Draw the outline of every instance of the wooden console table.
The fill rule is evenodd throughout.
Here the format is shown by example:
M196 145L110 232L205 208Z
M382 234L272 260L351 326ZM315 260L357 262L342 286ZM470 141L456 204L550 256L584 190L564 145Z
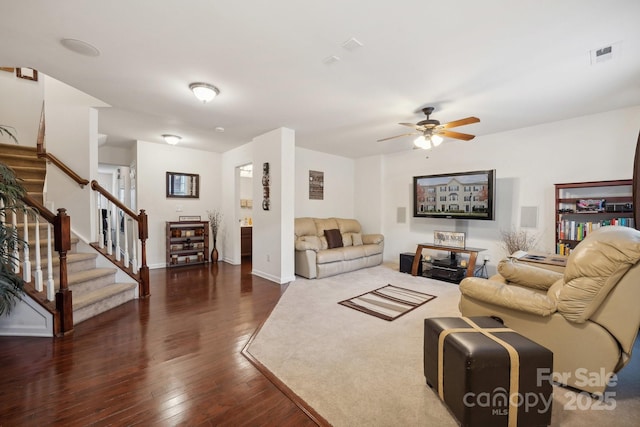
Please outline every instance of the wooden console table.
M473 277L474 273L477 256L478 253L487 249L469 247L461 248L444 246L425 243L418 244L412 266L411 275L416 276L417 274L422 250L425 249L439 250L444 251L469 254L469 261L468 261L466 277Z

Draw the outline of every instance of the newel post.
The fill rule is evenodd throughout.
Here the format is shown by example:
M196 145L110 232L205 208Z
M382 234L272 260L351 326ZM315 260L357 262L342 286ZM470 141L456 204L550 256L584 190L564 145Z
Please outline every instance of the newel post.
M54 223L54 248L59 254L60 261L59 288L56 294L56 308L60 314L61 327L60 331L65 334L73 331L73 320L72 293L68 286L67 273L67 253L71 248L71 237L70 218L66 213L66 209L59 207Z
M139 273L141 282L140 285L140 297L145 298L150 296L149 271L146 256L146 241L148 238L148 218L144 209L141 209L138 218L138 224L139 238L141 242L141 251L140 255L141 261L141 265Z

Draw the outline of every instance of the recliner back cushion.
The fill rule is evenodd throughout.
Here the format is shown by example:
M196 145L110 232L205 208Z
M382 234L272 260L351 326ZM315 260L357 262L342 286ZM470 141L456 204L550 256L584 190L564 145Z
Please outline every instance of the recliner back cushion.
M316 229L316 235L321 236L325 236L325 230L339 229L338 224L335 218L328 218L324 219L320 218L314 218Z
M568 320L578 323L583 323L596 311L602 302L613 288L629 269L640 260L640 231L628 227L614 226L609 226L601 228L589 235L571 252L564 275L564 285L558 293L558 311Z
M339 229L342 234L349 233L361 233L361 225L357 220L353 219L348 219L336 218L337 224L338 222Z
M305 217L300 218L296 218L294 224L294 232L297 237L304 236L317 236L316 226L315 222L313 218Z

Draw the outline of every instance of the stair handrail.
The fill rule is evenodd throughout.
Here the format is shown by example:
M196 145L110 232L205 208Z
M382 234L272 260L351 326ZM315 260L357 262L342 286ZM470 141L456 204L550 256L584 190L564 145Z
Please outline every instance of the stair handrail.
M91 180L91 188L96 191L112 203L125 214L137 222L138 226L138 238L141 244L140 255L140 259L141 265L139 271L139 291L141 297L146 297L150 296L149 277L149 268L147 264L146 253L146 241L148 238L148 218L144 209L141 209L139 215L126 206L95 180Z
M83 178L75 172L68 166L54 155L46 152L46 148L44 147L45 125L44 102L43 104L39 126L37 140L37 154L38 158L44 158L57 167L82 187L90 183L87 179Z
M67 253L71 248L71 225L70 218L67 214L65 208L61 208L57 209L57 215L52 212L35 199L27 194L24 194L21 198L23 202L32 208L36 209L39 217L44 218L49 224L53 225L54 231L54 248L58 253L60 261L59 278L59 288L55 296L55 304L56 310L59 315L59 324L54 326L54 334L58 335L61 334L65 335L73 332L73 319L72 292L69 288L67 275Z

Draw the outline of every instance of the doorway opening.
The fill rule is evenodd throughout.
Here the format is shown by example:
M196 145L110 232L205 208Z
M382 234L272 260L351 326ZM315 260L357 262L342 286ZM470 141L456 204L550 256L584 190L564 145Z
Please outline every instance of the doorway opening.
M238 221L240 225L240 246L241 264L251 262L252 253L253 209L253 164L249 163L238 167L239 184L238 199Z

